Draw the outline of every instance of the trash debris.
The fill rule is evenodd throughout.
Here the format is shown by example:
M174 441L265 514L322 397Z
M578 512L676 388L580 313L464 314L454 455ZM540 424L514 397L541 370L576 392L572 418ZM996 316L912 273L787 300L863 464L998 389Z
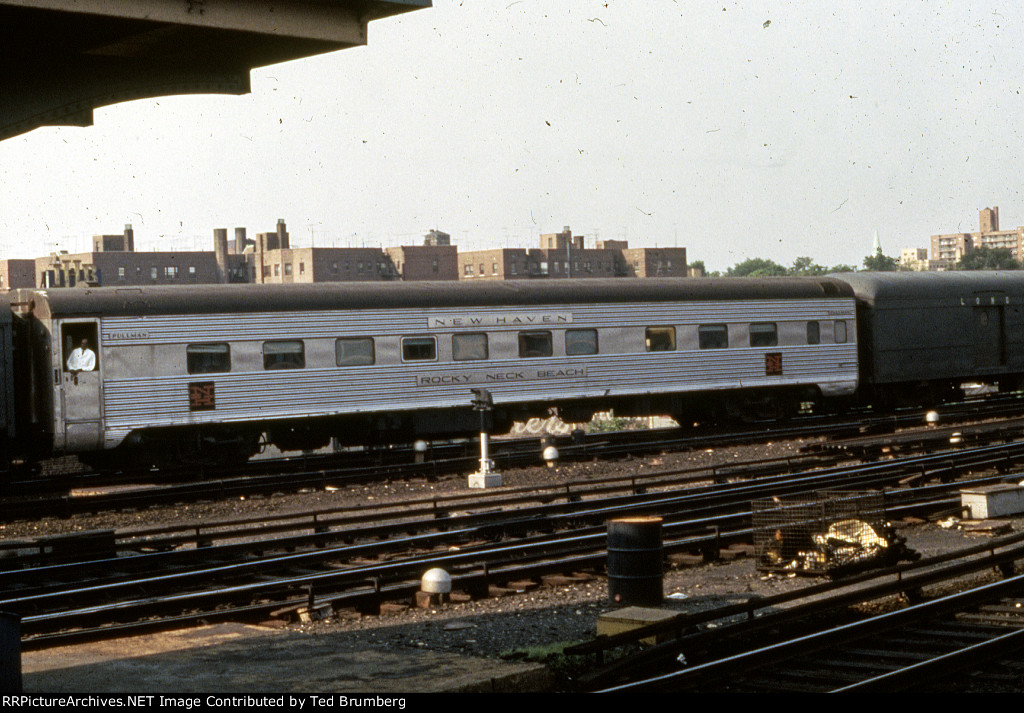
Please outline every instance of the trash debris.
M666 596L666 599L675 600L683 600L688 598L688 595L681 592L674 592Z
M921 555L906 547L906 542L884 518L883 502L880 493L822 493L811 499L784 501L777 498L754 502L754 530L758 570L783 573L789 576L805 575L834 577L868 568L892 565L902 560L916 561Z

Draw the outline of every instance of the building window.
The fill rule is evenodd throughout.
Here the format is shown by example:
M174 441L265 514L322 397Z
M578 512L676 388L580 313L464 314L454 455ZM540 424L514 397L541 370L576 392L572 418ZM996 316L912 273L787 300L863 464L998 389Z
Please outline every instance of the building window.
M485 272L485 266L482 262L479 266L479 274L484 276Z
M552 336L550 331L532 331L528 332L520 332L518 336L519 356L524 358L547 357L553 355L552 342Z
M467 276L472 276L473 272L473 266L470 264L465 264L464 267L464 275Z
M268 265L264 265L262 269L263 269L263 276L265 277L269 277L271 273L270 270L270 266Z
M197 275L196 267L190 265L188 268L188 274L190 279L194 279L198 276Z
M280 264L274 264L273 269L275 277L280 275Z
M122 267L118 267L118 279L123 281L126 277L126 271L125 267L121 266Z
M156 280L158 277L158 268L156 267L151 267L150 274L152 280Z
M712 325L699 325L698 330L699 349L719 349L728 347L728 332L726 324L714 324Z
M432 260L432 272L437 273L439 272L439 262L436 258Z
M177 266L166 266L165 269L165 279L172 280L176 279L178 270Z
M293 267L291 263L286 263L284 266L284 273L287 277L288 276L292 275Z
M483 360L488 358L488 346L487 335L484 333L468 333L466 334L456 334L452 336L452 352L454 361L475 360Z
M402 339L402 357L404 361L431 361L436 360L437 356L436 349L436 338L432 337L408 337Z
M300 369L305 367L304 352L304 343L300 340L277 340L263 342L264 369L270 370L291 369Z
M646 352L674 351L676 348L676 338L675 327L668 326L666 327L647 327L645 330L645 342Z
M304 274L305 270L304 262L300 262L299 265L299 273L300 275Z
M370 338L338 338L336 342L336 362L337 366L371 365L375 363L374 339Z
M187 369L188 374L198 374L224 372L229 372L231 368L230 355L230 346L226 343L207 343L203 344L190 344L186 346Z

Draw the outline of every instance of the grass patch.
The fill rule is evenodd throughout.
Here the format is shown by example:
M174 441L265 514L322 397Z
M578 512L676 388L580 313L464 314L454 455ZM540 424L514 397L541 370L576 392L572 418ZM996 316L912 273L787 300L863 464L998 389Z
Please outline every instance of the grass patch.
M540 663L545 664L561 681L570 681L580 673L587 670L592 664L593 658L589 656L577 655L569 655L563 652L567 648L582 643L581 640L555 643L541 646L509 650L498 654L501 658L507 660Z

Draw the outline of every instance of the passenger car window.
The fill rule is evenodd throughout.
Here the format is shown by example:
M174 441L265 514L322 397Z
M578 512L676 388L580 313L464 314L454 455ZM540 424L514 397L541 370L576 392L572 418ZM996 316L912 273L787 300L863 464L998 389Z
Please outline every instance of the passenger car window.
M579 355L596 354L598 351L598 335L596 329L568 329L565 333L565 349L567 355Z
M820 344L820 325L818 321L808 321L806 326L807 344L812 345Z
M698 327L699 349L716 349L728 347L728 332L726 324L715 324L713 325L701 325Z
M64 323L61 327L64 362L63 371L94 371L99 367L97 347L97 328L95 323L89 322Z
M776 346L778 342L777 324L773 323L752 323L749 328L749 342L751 347L765 347Z
M289 369L299 369L305 367L304 352L304 343L300 340L279 340L263 342L264 368L268 370Z
M452 349L453 359L457 361L470 360L482 360L488 358L488 348L487 335L484 333L471 333L467 334L454 334L452 337Z
M645 331L645 343L646 351L650 352L667 351L672 351L676 349L675 327L647 327Z
M835 343L846 343L848 338L847 329L847 325L845 321L835 321L834 328L834 339Z
M406 361L436 360L437 356L436 349L436 338L432 336L428 337L408 337L402 339L402 358Z
M552 336L550 331L533 331L531 332L520 332L518 336L519 356L523 358L544 357L553 355L552 341Z
M371 365L375 363L375 355L374 340L370 338L338 338L336 342L336 366Z
M204 343L200 344L190 344L186 346L187 370L188 374L197 374L227 372L231 371L230 348L227 343Z

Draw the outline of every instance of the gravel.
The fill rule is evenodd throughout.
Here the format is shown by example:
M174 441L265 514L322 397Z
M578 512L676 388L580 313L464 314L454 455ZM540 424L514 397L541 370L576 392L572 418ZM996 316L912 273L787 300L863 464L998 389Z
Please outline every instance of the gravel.
M439 607L420 609L400 604L388 607L380 616L360 615L353 611L341 611L319 622L287 624L291 629L314 635L345 632L341 645L355 650L368 645L385 648L427 648L487 657L508 656L514 651L586 640L595 636L597 617L616 608L609 600L605 578L581 573L576 583L525 587L523 592L473 601L455 601ZM433 481L417 480L346 487L332 492L321 491L156 508L143 511L13 522L0 525L1 538L25 538L103 528L127 529L186 521L207 523L228 518L315 510L357 501L366 505L467 490L465 475ZM769 595L805 586L815 580L774 576L766 578L756 571L752 559L742 558L718 564L667 571L664 582L665 606L690 613L743 600L755 595ZM800 453L801 442L781 443L703 451L616 462L597 462L521 469L504 473L504 485L511 486L576 481L627 471L638 472L777 457ZM898 532L908 539L908 546L926 556L977 543L977 537L925 523L900 523ZM1015 528L1024 527L1024 519L1013 522Z

